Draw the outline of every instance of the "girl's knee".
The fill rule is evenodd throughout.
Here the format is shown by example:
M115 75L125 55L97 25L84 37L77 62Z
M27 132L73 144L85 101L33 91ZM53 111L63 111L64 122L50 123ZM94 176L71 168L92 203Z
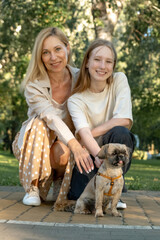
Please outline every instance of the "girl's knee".
M126 135L130 134L130 131L125 127L121 126L117 126L113 128L112 127L111 131L116 134Z

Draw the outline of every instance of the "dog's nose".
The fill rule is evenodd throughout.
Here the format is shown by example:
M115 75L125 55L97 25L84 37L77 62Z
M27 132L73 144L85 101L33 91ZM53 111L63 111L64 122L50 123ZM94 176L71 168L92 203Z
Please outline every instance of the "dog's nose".
M122 155L118 155L118 159L120 160L123 159L123 155L121 154Z

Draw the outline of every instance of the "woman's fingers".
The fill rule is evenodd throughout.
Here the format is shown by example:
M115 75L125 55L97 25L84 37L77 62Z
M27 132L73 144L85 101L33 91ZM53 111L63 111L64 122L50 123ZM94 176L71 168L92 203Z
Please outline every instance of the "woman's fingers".
M75 157L75 160L78 168L81 173L83 172L82 169L83 168L85 172L89 173L90 172L94 169L93 161L92 160L88 152L85 151L85 153L81 155L80 155L77 157Z
M81 167L80 162L75 160L80 173L82 174L83 172Z

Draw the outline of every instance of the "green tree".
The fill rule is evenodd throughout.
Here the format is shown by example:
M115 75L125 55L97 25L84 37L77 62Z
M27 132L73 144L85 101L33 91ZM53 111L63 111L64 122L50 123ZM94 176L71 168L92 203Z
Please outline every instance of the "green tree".
M148 146L154 143L156 149L160 149L160 114L159 116L160 108L160 71L159 67L160 53L160 20L159 16L160 10L159 1L155 0L149 1L136 0L138 1L130 1L126 6L124 11L125 31L119 34L120 39L123 44L122 48L119 50L123 53L121 54L119 66L122 71L125 71L128 77L132 92L134 121L133 132L139 136L140 140L140 147L147 150Z
M141 148L146 149L152 142L159 150L160 138L160 118L159 113L160 107L159 92L160 88L159 67L159 55L160 43L159 32L160 26L159 22L160 5L159 0L92 0L84 0L80 1L72 0L27 0L23 1L19 0L3 0L0 3L1 10L0 15L0 103L0 146L8 150L11 146L11 143L22 122L26 119L27 107L24 99L19 90L20 83L24 77L29 60L36 35L42 28L50 26L59 26L68 36L70 41L73 54L73 61L77 67L80 67L84 52L88 46L89 42L96 37L100 37L114 41L119 57L117 69L126 73L128 77L132 92L134 123L132 131L139 136L140 140Z
M19 91L19 86L25 74L35 38L37 34L42 28L50 26L57 26L61 27L65 24L68 13L66 7L67 1L53 1L31 0L22 1L20 0L3 0L0 4L1 9L0 18L0 44L1 48L0 53L0 105L1 103L0 115L1 125L0 123L1 144L5 146L6 149L11 148L11 144L16 133L20 127L22 122L26 119L27 106L23 97Z

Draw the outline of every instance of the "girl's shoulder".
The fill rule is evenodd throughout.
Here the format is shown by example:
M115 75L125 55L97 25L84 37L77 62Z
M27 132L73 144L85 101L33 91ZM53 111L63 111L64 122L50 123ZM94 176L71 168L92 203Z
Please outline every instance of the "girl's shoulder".
M126 75L122 72L117 72L113 74L113 85L116 85L120 83L125 83L123 84L128 83L128 80Z
M73 100L79 99L79 100L84 98L84 92L79 92L81 93L75 93L69 97L69 101L70 99Z
M127 79L127 76L122 72L117 72L113 73L113 79Z

